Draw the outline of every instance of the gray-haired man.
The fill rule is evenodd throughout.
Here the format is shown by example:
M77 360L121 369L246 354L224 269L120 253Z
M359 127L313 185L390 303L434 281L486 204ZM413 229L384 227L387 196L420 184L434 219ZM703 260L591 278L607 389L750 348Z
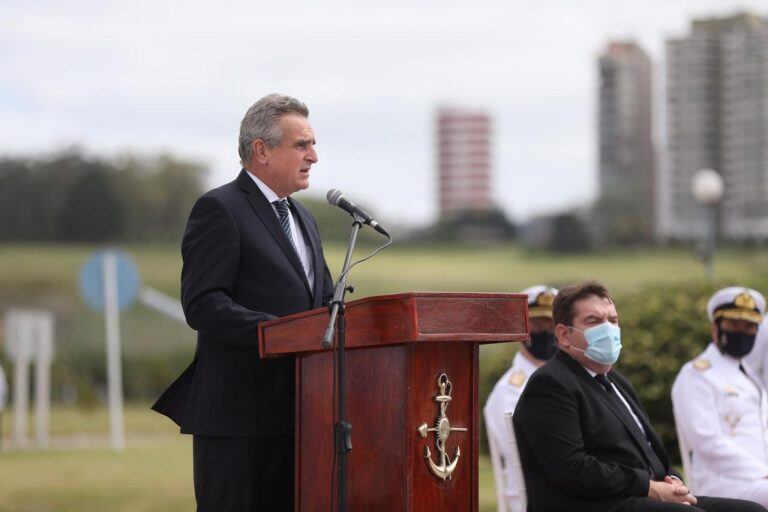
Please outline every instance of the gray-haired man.
M152 407L180 424L182 433L193 434L194 480L198 511L291 511L293 507L293 401L294 363L292 358L260 360L257 345L257 323L322 306L329 301L334 288L324 257L316 222L307 209L289 195L309 186L310 167L317 161L314 133L308 119L308 108L295 98L273 94L260 99L247 112L240 126L239 151L243 168L236 180L204 194L192 209L182 243L183 266L181 280L182 302L188 324L199 333L194 361Z

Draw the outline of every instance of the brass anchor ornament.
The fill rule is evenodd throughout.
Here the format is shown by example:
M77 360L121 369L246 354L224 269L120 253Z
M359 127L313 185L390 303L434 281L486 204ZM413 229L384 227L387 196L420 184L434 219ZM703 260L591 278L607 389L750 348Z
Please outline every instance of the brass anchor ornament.
M461 454L458 445L455 450L453 460L450 459L446 450L446 443L452 431L466 432L467 428L451 427L446 412L448 404L451 400L452 384L445 373L441 373L437 380L439 394L433 400L439 404L440 412L434 428L428 428L427 423L422 423L417 430L422 438L426 438L429 432L435 432L435 441L439 456L439 465L432 460L429 446L425 446L425 458L433 475L444 481L450 479L457 466Z

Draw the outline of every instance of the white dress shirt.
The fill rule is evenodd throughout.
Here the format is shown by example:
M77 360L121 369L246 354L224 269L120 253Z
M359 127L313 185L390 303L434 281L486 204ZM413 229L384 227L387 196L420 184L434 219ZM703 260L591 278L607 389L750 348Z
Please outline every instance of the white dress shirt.
M314 277L314 271L311 254L306 243L302 232L299 228L289 207L288 213L294 246L301 262L311 290L313 289ZM273 203L281 199L271 188L249 171L248 174L259 188L269 202L279 221L279 215Z
M643 435L647 437L647 435L641 421L637 416L632 408L628 403L622 394L615 385L609 378L608 380L615 394L619 397L621 401L627 409L634 420L640 429ZM593 379L598 373L582 365L583 367L590 375Z

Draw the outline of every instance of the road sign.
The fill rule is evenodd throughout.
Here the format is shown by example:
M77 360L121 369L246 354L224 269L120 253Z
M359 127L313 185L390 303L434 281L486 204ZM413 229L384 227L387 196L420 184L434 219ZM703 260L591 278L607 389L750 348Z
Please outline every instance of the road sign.
M99 250L94 252L81 269L79 280L81 292L86 303L89 307L97 311L104 311L106 302L104 273L105 258L109 255L113 257L115 262L117 302L120 310L125 309L133 304L137 297L140 284L139 272L131 257L121 250Z

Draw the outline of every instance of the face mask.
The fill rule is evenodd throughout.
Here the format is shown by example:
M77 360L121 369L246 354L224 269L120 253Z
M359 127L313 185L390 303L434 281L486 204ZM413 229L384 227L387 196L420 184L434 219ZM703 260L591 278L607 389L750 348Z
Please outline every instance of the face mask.
M722 352L735 358L739 359L749 354L753 348L757 334L749 334L741 332L724 331L718 328L719 338L718 346Z
M545 332L534 332L530 333L530 341L525 342L526 347L536 359L543 360L548 360L557 352L557 346L555 341L555 337L553 333L544 331Z
M599 325L586 329L582 331L573 327L567 326L571 329L582 332L588 344L587 349L583 350L572 346L571 348L584 353L586 357L595 362L602 364L614 364L618 359L622 346L620 338L620 327L609 322L606 322Z

